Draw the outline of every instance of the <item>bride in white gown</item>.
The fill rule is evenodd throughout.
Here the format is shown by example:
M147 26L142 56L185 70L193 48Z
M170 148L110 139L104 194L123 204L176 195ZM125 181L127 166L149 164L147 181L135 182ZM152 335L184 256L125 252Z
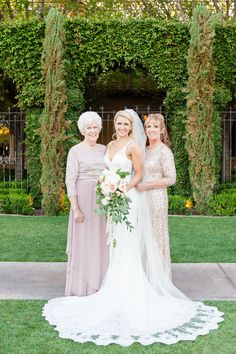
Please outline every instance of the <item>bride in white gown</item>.
M124 346L128 346L135 342L147 345L157 342L168 344L172 344L182 340L194 340L197 336L206 334L210 331L218 328L218 322L223 321L223 313L218 311L216 307L207 306L200 302L194 302L190 300L176 288L165 274L156 244L153 240L147 201L145 193L139 193L133 187L127 192L131 200L129 219L134 227L131 233L124 224L117 224L113 230L117 243L115 248L111 246L110 264L101 288L98 292L90 296L84 297L71 296L52 299L43 307L43 314L49 323L54 326L61 338L68 338L80 343L92 342L98 345L106 345L114 343ZM138 183L140 174L138 156L138 148L134 141L145 150L145 136L140 119L134 111L130 110L117 112L115 119L116 131L119 135L114 145L110 145L104 159L108 168L115 171L119 169L133 173L130 185L131 187ZM132 127L132 139L127 130L117 129L117 122L125 123L126 127ZM113 151L113 157L109 154Z

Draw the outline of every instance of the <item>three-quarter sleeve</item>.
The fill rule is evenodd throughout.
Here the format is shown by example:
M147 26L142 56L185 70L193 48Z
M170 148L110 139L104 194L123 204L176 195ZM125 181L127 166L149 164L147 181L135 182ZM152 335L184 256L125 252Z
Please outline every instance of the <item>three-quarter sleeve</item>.
M67 193L68 197L75 196L77 195L77 191L76 184L78 178L79 172L79 163L77 149L76 149L72 147L68 153L66 171L66 180L65 180L67 188Z
M166 148L162 153L161 161L161 165L163 173L163 177L162 181L166 186L170 186L176 183L176 171L173 153L172 152L169 148Z

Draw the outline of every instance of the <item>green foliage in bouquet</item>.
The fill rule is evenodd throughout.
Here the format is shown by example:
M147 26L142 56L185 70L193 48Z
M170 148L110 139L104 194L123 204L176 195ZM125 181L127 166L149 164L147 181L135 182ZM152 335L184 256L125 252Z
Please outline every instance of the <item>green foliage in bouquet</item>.
M101 191L101 187L98 187L96 193L98 197L97 199L97 203L99 206L99 208L95 210L98 215L105 215L105 216L110 218L111 222L115 224L120 223L125 223L130 231L134 228L127 218L127 216L129 213L129 208L130 210L129 204L131 201L129 197L122 194L118 196L117 195L116 193L112 193L108 204L103 206L102 202L103 196Z
M130 206L131 199L126 195L125 191L127 183L125 182L125 178L131 173L123 171L119 169L114 173L113 171L105 170L107 173L100 176L99 181L96 188L97 201L96 202L99 207L94 211L99 215L106 216L111 224L124 223L129 231L132 231L133 227L128 218ZM120 178L116 185L113 182L114 175L116 175ZM115 247L116 243L116 239L113 239L113 246Z

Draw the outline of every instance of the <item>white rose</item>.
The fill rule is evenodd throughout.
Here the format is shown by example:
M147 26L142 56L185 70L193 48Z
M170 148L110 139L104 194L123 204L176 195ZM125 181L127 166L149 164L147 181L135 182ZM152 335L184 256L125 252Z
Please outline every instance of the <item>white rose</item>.
M102 199L101 201L104 206L108 205L109 201L107 198Z
M109 187L110 186L105 183L103 181L101 184L101 190L104 195L109 195L110 191L111 192Z
M115 173L117 172L111 171L110 170L109 179L112 181L118 183L120 180L120 176L117 174Z
M109 175L109 170L107 169L105 169L102 171L102 175L105 176Z

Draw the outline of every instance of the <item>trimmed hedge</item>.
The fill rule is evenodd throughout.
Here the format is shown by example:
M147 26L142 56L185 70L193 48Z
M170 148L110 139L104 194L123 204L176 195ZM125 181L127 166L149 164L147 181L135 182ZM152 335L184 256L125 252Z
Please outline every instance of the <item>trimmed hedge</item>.
M169 211L169 214L174 214L187 215L191 214L191 209L186 207L186 203L189 199L189 198L179 195L171 195L171 193L168 197L169 203L168 207Z
M213 215L226 216L232 216L236 215L236 190L229 190L226 192L214 195L213 199L211 200L209 204L209 209L210 207L209 213Z
M208 210L205 211L205 215L224 216L236 216L236 188L232 188L224 190L220 193L213 195L212 199L208 205ZM168 199L169 197L169 214L185 215L196 214L200 214L195 209L191 199L180 195L176 195L169 194Z
M65 193L64 196L63 196L61 201L60 210L59 214L61 215L65 215L69 214L70 210L70 203L69 199Z
M12 189L11 187L11 189L7 188L0 188L0 195L8 195L13 193L14 194L20 195L25 194L26 194L26 191L24 189L16 188Z
M26 191L27 189L27 181L25 180L18 180L14 181L4 181L6 182L1 181L0 184L0 189L12 189L12 190L16 189L20 189Z
M11 214L17 214L34 215L33 200L31 195L27 194L21 189L0 189L0 213ZM209 204L209 208L206 215L225 216L236 216L236 188L232 189L228 189L218 194L214 195L212 200ZM186 215L197 214L193 206L191 206L192 200L188 197L175 194L169 194L168 198L169 200L169 214L180 215ZM67 215L70 210L70 203L68 197L64 195L61 202L61 206L60 215Z
M21 193L19 194L9 193L8 195L6 194L0 194L0 213L11 214L19 214L32 215L34 212L32 195L29 195Z

